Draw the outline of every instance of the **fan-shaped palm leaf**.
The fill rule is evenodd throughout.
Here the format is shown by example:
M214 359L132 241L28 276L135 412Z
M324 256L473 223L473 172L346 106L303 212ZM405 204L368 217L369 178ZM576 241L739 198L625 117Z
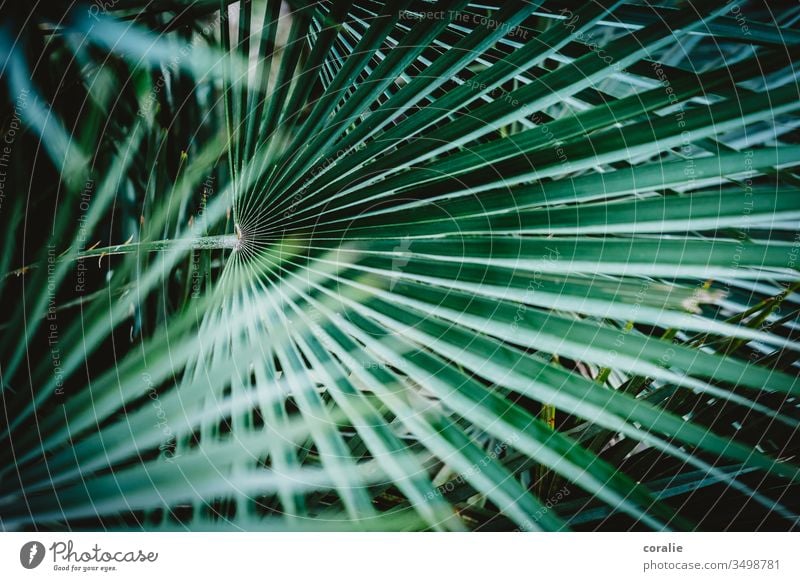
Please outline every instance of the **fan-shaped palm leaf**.
M792 527L800 509L785 493L796 489L798 408L796 325L800 204L796 58L800 41L792 10L773 14L752 5L745 25L738 4L699 0L656 8L626 3L414 1L235 2L122 0L25 17L10 14L0 35L10 99L29 133L13 152L16 172L8 181L29 200L5 198L2 295L6 308L0 345L4 424L0 511L4 528L460 529L485 527L557 530L573 527ZM749 510L720 522L692 491L717 490L724 504L750 498ZM42 58L62 66L63 78L54 90L24 50L43 38ZM42 144L50 161L24 162L22 152Z

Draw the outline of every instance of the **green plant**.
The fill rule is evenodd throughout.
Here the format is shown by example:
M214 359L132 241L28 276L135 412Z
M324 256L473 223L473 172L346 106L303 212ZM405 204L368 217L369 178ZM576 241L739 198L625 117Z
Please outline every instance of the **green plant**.
M666 2L659 8L615 1L470 3L465 1L332 2L122 0L5 15L0 37L9 107L5 132L18 125L7 151L0 278L4 308L0 352L3 406L0 514L4 528L337 529L792 528L797 522L797 299L800 202L796 59L800 38L792 9L774 14L754 3Z

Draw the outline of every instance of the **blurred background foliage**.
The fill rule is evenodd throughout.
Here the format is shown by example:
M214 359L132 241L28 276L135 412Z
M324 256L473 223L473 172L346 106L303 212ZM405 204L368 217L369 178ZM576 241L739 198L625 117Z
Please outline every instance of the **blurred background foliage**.
M797 70L800 8L795 2L488 2L448 1L100 0L3 5L0 43L3 101L0 153L0 386L2 390L0 516L3 530L128 529L173 530L668 530L788 530L798 525L798 275L800 214Z

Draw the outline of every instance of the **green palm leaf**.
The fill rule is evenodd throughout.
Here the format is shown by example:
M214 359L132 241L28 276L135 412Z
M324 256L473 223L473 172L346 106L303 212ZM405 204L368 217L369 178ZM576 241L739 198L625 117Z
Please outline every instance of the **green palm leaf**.
M0 290L4 303L0 349L2 469L0 473L0 518L4 529L400 530L793 527L797 522L798 351L797 324L800 93L794 68L800 37L790 15L756 10L745 31L723 1L668 2L658 8L622 2L331 1L118 1L101 13L96 6L59 7L30 19L22 7L9 14L0 34L10 112L22 122L5 191L28 192L28 203L4 198ZM693 492L718 490L722 508L750 503L727 522L711 519ZM34 44L64 75L56 85L29 55ZM46 156L27 157L41 145Z

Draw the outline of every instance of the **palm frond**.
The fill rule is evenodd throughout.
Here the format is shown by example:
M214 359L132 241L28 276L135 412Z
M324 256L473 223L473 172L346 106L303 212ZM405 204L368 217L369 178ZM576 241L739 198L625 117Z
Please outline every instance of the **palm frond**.
M119 0L100 12L95 4L8 13L0 32L9 121L3 218L0 386L2 390L0 516L3 529L377 530L794 528L798 521L798 284L800 203L796 10L708 0L643 5L622 1L562 2L182 0ZM725 518L706 511L706 493L738 511ZM733 4L749 15L745 28L731 13Z

